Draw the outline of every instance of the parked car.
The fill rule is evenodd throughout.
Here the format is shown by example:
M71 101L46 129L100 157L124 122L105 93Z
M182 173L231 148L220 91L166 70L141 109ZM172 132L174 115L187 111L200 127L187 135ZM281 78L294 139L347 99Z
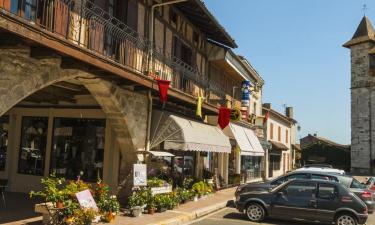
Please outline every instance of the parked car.
M332 181L300 179L302 180L291 180L271 190L261 190L249 192L237 192L235 204L237 209L241 212L245 213L249 219L254 222L261 222L267 217L291 220L301 220L328 223L334 222L338 225L354 225L366 223L368 215L367 212L367 207L361 199L342 184Z
M312 171L328 173L335 173L344 175L345 173L345 171L343 170L333 168L325 167L305 167L297 169L294 171Z
M373 213L375 205L373 195L375 191L369 190L366 185L362 184L357 180L351 176L343 175L335 173L327 173L312 171L306 170L308 171L294 171L276 178L272 180L264 182L252 183L242 185L237 188L236 192L241 193L253 191L260 191L269 190L274 188L290 180L297 179L303 179L326 180L341 183L348 188L354 193L367 205L369 213Z

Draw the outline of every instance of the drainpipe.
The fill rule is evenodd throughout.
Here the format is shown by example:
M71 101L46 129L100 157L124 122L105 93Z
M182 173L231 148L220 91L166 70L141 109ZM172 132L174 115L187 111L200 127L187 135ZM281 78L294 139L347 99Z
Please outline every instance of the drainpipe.
M153 60L154 36L154 12L156 7L160 7L161 6L174 4L189 1L187 0L175 0L173 1L156 4L151 6L151 11L150 22L149 39L150 43L149 56L150 60L149 69L150 70L152 71L154 67L153 66Z
M153 101L152 98L151 90L149 90L148 93L148 100L149 104L148 109L147 128L146 139L146 146L145 150L148 151L150 150L150 140L151 126L152 110Z

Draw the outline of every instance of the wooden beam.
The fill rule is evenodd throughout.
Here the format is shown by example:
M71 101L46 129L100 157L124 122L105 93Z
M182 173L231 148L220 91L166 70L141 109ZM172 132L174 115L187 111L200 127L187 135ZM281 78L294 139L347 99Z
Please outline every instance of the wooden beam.
M81 92L85 89L84 88L83 86L71 83L70 82L62 81L63 82L59 82L51 85L53 86L61 88L75 92Z
M32 48L31 46L31 51L30 56L37 59L60 58L62 57L55 51L49 48L47 48L42 46L36 47L38 46L33 46Z

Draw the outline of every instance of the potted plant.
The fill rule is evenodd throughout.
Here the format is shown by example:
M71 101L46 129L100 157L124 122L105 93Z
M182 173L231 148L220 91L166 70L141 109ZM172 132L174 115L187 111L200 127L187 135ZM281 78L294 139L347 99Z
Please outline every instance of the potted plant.
M76 225L91 225L93 220L96 218L97 214L97 212L91 208L83 209L80 208L80 209L75 210L74 215L74 220L73 224Z
M108 195L104 195L106 196L102 196L98 203L98 206L102 214L102 220L103 220L110 223L114 222L115 216L119 213L120 209L120 205L115 195L110 196Z
M167 210L166 205L166 196L162 194L159 194L155 196L155 204L157 208L157 210L159 213L164 212Z
M31 198L35 196L39 196L43 198L46 202L52 202L56 208L63 208L64 204L64 202L67 198L67 194L65 190L64 191L62 186L66 179L62 178L58 178L53 174L52 173L49 177L41 179L41 182L44 187L44 190L36 192L32 191L29 193Z
M132 216L137 217L141 215L142 211L142 207L145 203L145 201L143 197L142 197L140 192L133 192L133 193L129 198L129 204L131 211Z

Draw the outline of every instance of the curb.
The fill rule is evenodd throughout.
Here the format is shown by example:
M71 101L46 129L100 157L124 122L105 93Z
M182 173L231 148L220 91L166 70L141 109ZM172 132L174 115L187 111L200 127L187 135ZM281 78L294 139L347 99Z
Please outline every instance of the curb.
M190 213L186 213L185 215L182 215L169 219L154 223L146 224L149 225L181 225L207 215L226 207L227 206L227 202L231 200L234 200L234 198L228 200L224 202L219 203L206 207L196 210Z

